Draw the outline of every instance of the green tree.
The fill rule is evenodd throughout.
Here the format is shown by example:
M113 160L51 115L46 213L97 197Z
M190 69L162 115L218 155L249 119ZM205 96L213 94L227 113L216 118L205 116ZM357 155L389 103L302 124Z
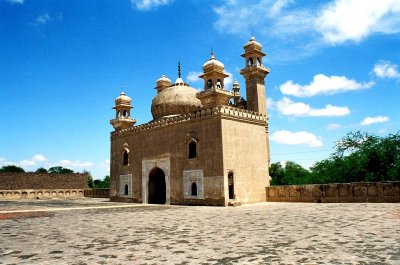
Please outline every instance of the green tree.
M300 165L291 161L287 161L283 167L280 162L276 163L272 163L269 170L271 178L272 178L271 185L294 185L305 184L310 182L310 172L306 169L305 169Z
M87 178L88 186L91 190L92 189L94 188L94 183L93 178L90 172L85 170L82 172L85 174L87 174Z
M61 174L70 173L74 173L74 171L70 169L59 166L57 166L49 168L48 173L54 174L52 173Z
M380 137L364 132L358 131L349 133L336 143L336 150L329 159L323 160L317 163L311 169L313 179L318 183L336 183L349 182L372 181L389 181L400 180L400 132L384 137Z
M39 168L34 172L37 173L48 173L48 172L45 168L41 167Z
M110 188L110 176L108 175L106 176L105 176L102 182L102 187L106 189Z
M9 165L5 166L4 165L1 169L0 167L0 173L7 172L24 172L26 171L22 168L14 165Z

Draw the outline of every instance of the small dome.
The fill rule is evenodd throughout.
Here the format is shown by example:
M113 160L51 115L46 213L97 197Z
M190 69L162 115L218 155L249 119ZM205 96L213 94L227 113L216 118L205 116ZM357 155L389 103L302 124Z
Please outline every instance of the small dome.
M213 52L212 51L210 59L205 63L204 64L202 68L204 69L202 70L204 70L212 66L216 66L222 68L224 68L224 64L221 62L217 60L216 59Z
M115 100L115 105L130 105L131 103L131 98L127 96L126 96L124 92L121 92L120 96L118 96Z
M169 82L170 84L171 80L164 75L163 75L156 81L157 85L159 82Z
M196 98L196 93L199 92L197 89L191 87L184 83L182 79L179 77L174 85L165 89L160 92L153 98L152 102L151 111L154 119L172 115L186 114L197 110L201 105L200 100Z
M257 42L254 37L253 35L250 40L244 45L245 48L251 45L253 45L257 47L258 47L261 51L262 47L261 43Z

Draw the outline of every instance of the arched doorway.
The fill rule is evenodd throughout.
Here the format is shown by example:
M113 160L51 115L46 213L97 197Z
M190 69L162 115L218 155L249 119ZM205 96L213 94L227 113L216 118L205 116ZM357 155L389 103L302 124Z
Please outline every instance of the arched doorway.
M151 204L165 204L166 202L166 186L165 175L164 171L157 167L156 167L150 172L149 176L148 189L148 203Z

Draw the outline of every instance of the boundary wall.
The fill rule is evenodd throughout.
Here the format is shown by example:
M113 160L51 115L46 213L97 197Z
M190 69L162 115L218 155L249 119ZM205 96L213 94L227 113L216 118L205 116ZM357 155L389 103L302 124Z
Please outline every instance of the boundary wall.
M79 198L84 196L84 190L87 189L87 174L74 173L60 174L36 173L7 172L5 173L0 173L0 200L36 199L68 198Z
M366 182L348 183L326 184L300 185L274 186L266 187L266 202L303 202L326 203L351 203L355 202L360 203L368 202L377 203L391 203L400 202L400 181L393 182Z

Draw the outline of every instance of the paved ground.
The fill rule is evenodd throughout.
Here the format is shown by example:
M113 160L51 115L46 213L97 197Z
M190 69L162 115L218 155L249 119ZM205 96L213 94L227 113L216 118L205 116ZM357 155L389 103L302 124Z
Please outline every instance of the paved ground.
M103 199L80 199L64 201L59 200L39 201L0 201L0 264L396 264L400 264L400 204L318 204L288 203L266 203L236 207L205 207L165 206L113 203L107 202Z

